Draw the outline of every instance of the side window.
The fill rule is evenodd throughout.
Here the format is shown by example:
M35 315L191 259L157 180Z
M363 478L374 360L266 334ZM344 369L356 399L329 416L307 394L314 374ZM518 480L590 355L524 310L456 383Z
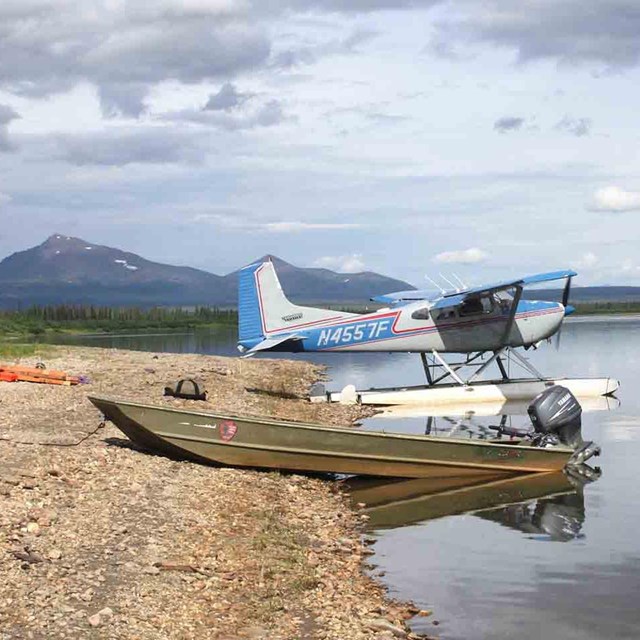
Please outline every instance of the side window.
M483 313L483 308L482 303L480 298L468 298L462 302L459 308L459 313L461 317L464 317L474 315L478 315Z
M481 301L483 309L483 313L489 314L493 311L494 307L494 301L492 296L485 296L481 298Z
M415 311L411 314L412 319L419 320L428 320L430 316L429 315L429 311L427 307L425 307Z
M456 318L456 313L454 309L452 308L448 308L450 309L445 309L439 312L438 316L437 316L436 320L440 321L447 320L451 320Z
M459 306L459 312L461 317L476 315L489 314L493 311L494 303L492 296L482 296L484 297L468 298Z

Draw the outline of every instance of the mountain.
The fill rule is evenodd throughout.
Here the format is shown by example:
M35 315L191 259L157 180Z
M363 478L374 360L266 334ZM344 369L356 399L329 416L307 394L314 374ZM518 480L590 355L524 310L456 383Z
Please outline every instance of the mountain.
M39 246L13 254L0 262L0 306L11 307L39 304L74 303L105 305L129 305L152 306L158 304L214 304L222 292L227 300L230 293L224 289L226 284L220 276L187 267L176 267L148 261L135 254L56 233Z
M189 267L173 266L150 261L132 253L88 242L84 240L55 233L40 245L11 255L0 262L0 307L9 308L23 307L35 304L75 304L151 306L162 305L235 305L237 297L237 272L222 276ZM295 302L365 302L373 295L387 291L412 288L408 283L370 272L354 274L339 274L326 269L310 269L296 267L274 256L264 256L273 260L285 292Z
M365 303L374 295L391 291L414 289L415 287L403 281L394 279L372 272L367 272L343 274L322 268L299 268L275 256L266 255L252 262L272 261L283 289L289 299L295 302L352 302ZM225 276L229 286L237 287L238 270Z

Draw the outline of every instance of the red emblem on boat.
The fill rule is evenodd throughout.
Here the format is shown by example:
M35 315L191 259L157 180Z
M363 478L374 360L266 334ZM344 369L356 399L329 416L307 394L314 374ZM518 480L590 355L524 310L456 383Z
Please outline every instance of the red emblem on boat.
M235 422L230 420L225 420L220 423L220 436L222 440L226 441L230 441L236 434L237 430L237 426Z

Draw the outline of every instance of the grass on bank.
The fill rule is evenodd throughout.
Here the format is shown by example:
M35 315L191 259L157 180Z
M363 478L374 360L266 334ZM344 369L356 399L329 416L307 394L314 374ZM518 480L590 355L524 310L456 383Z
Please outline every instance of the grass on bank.
M0 338L0 358L3 360L8 360L31 357L45 358L50 352L50 348L45 346L33 343L29 344L11 343L2 342L1 337Z

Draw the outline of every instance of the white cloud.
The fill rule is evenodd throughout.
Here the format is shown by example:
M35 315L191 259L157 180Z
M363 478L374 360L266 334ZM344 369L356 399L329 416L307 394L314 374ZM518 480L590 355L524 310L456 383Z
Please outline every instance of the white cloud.
M640 192L627 191L617 186L613 185L599 189L595 192L592 203L586 208L596 211L623 212L628 211L640 210Z
M480 249L475 247L464 250L448 251L437 254L433 259L434 262L439 263L473 264L483 262L488 258L488 254Z
M4 206L3 205L8 203L11 199L9 195L2 192L0 192L0 206Z
M265 231L273 233L294 233L308 231L345 230L361 228L365 225L354 223L333 223L290 221L283 221L265 222L258 220L251 212L230 210L225 212L199 213L193 217L194 222L201 222L208 223L229 229L248 231Z
M622 263L620 266L620 272L625 275L633 274L634 273L640 271L640 266L636 265L633 261L627 258Z
M358 273L365 270L365 264L362 259L362 254L355 254L341 256L324 256L318 259L314 262L314 266L329 269L343 273Z
M312 223L293 221L282 221L278 222L264 223L262 226L265 230L276 233L284 233L297 232L311 230L340 230L361 228L364 225L351 223Z
M590 268L595 266L599 262L599 258L595 254L591 252L586 252L580 259L577 264L578 267L583 268Z

